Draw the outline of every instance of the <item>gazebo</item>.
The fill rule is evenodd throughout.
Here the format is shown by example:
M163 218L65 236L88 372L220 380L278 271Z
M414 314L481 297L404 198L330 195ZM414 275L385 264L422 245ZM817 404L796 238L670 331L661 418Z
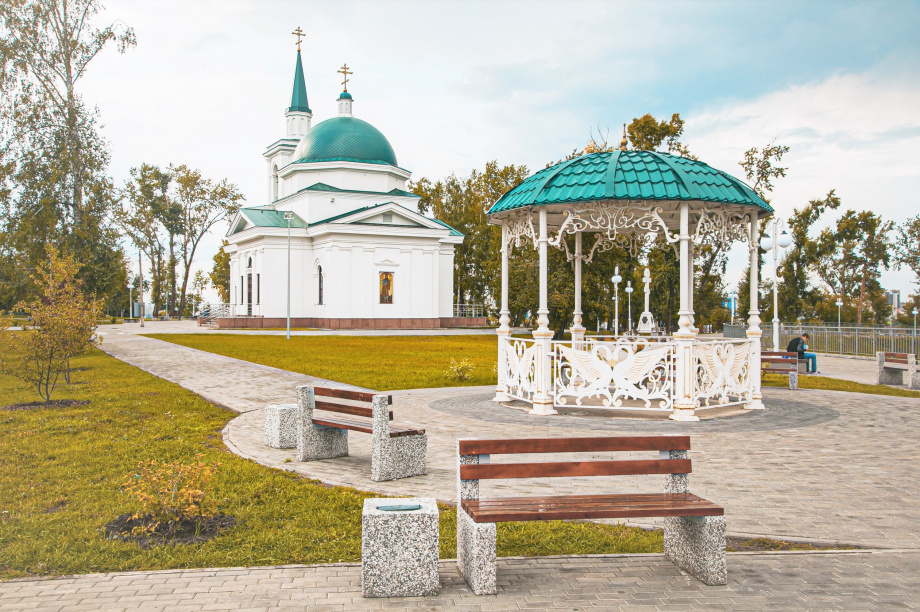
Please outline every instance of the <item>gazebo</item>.
M695 422L697 408L738 404L748 409L763 409L760 375L761 332L758 305L758 222L773 215L773 209L743 182L700 161L649 151L622 150L584 155L541 170L504 195L489 209L489 222L502 226L502 269L500 325L498 329L498 382L495 401L524 400L532 405L531 414L556 415L555 408L585 401L599 407L670 411L670 419ZM661 341L625 335L609 339L585 338L581 308L581 271L598 253L620 246L635 255L657 242L659 235L678 253L680 267L679 322L677 332ZM694 248L707 241L722 242L747 241L750 257L750 306L746 339L698 340L693 308ZM509 258L513 248L531 245L539 251L539 285L538 326L532 340L512 338L508 305ZM555 341L548 326L547 253L550 246L564 250L574 266L575 278L571 341ZM574 252L570 252L565 236L574 235Z

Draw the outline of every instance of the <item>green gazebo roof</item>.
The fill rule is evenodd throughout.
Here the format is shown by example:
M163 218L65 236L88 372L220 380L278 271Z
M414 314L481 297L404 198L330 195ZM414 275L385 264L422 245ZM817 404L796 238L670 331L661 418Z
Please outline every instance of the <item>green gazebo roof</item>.
M525 207L606 200L697 201L725 204L754 206L771 213L773 209L749 187L737 178L711 167L703 162L675 156L662 152L640 151L616 151L589 154L560 163L540 171L503 195L490 209L489 215Z

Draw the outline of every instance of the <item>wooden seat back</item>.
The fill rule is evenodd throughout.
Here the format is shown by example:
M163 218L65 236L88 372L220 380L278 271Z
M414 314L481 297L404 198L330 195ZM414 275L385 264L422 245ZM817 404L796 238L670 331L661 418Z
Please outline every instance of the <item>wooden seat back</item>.
M793 352L775 351L763 351L761 354L761 367L767 367L771 370L796 370L798 366L797 353Z
M373 409L368 406L356 405L357 403L372 404L374 396L380 394L372 392L365 392L319 387L313 387L315 399L315 409L369 418L373 418ZM392 396L387 396L387 404L392 406ZM393 411L389 410L389 420L393 421Z
M458 447L460 456L478 455L480 463L460 465L460 480L624 475L671 474L687 474L691 472L691 460L684 458L670 458L669 451L688 451L690 447L690 436L620 436L614 437L486 440L460 440ZM529 462L489 463L490 455L592 452L630 452L635 451L659 451L659 458L640 460L578 460L558 462Z
M908 364L908 353L900 353L884 352L884 358L885 362L888 362L900 364Z

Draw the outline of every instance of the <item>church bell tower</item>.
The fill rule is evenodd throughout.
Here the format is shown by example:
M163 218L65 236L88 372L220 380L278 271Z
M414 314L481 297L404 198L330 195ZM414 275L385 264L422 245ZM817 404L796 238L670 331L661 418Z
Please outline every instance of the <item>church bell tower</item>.
M309 107L301 58L300 43L302 32L299 27L294 33L298 37L297 48L297 54L291 102L285 113L286 121L286 137L300 139L311 129L312 112Z

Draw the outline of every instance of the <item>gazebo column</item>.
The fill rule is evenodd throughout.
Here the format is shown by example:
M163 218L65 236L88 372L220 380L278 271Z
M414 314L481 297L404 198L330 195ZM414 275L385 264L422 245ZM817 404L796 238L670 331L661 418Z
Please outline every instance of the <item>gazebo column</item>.
M692 239L689 242L689 270L690 268L688 283L689 304L691 328L695 334L699 334L699 329L695 324L694 290L695 288L695 244Z
M579 231L575 235L575 250L574 263L575 285L573 322L571 329L572 348L582 349L586 331L582 324L582 264L583 260L582 245L583 232Z
M676 344L675 365L675 395L672 413L668 418L679 421L696 421L700 419L695 414L694 382L696 369L695 358L695 350L696 336L692 328L692 314L690 296L692 292L691 275L689 216L689 202L680 202L679 260L680 266L679 327L673 336Z
M493 401L500 402L512 400L506 391L508 391L506 378L507 370L507 360L506 353L508 342L512 333L510 326L510 311L508 306L509 292L509 249L508 228L504 220L502 226L501 269L501 306L499 324L497 331L498 346L497 363L497 372L498 380L495 397Z
M762 401L761 378L761 343L762 331L760 327L761 320L759 316L759 277L758 273L759 255L759 222L757 212L751 214L749 237L750 267L750 304L747 334L751 347L750 354L749 373L751 381L751 401L744 405L744 409L764 409L765 407Z
M531 414L548 415L557 414L553 407L551 358L553 331L548 328L548 282L547 278L548 258L547 250L548 246L547 214L545 207L541 207L539 211L539 237L538 241L539 255L539 293L538 328L532 333L537 345L535 366L536 370L536 388L533 398Z

